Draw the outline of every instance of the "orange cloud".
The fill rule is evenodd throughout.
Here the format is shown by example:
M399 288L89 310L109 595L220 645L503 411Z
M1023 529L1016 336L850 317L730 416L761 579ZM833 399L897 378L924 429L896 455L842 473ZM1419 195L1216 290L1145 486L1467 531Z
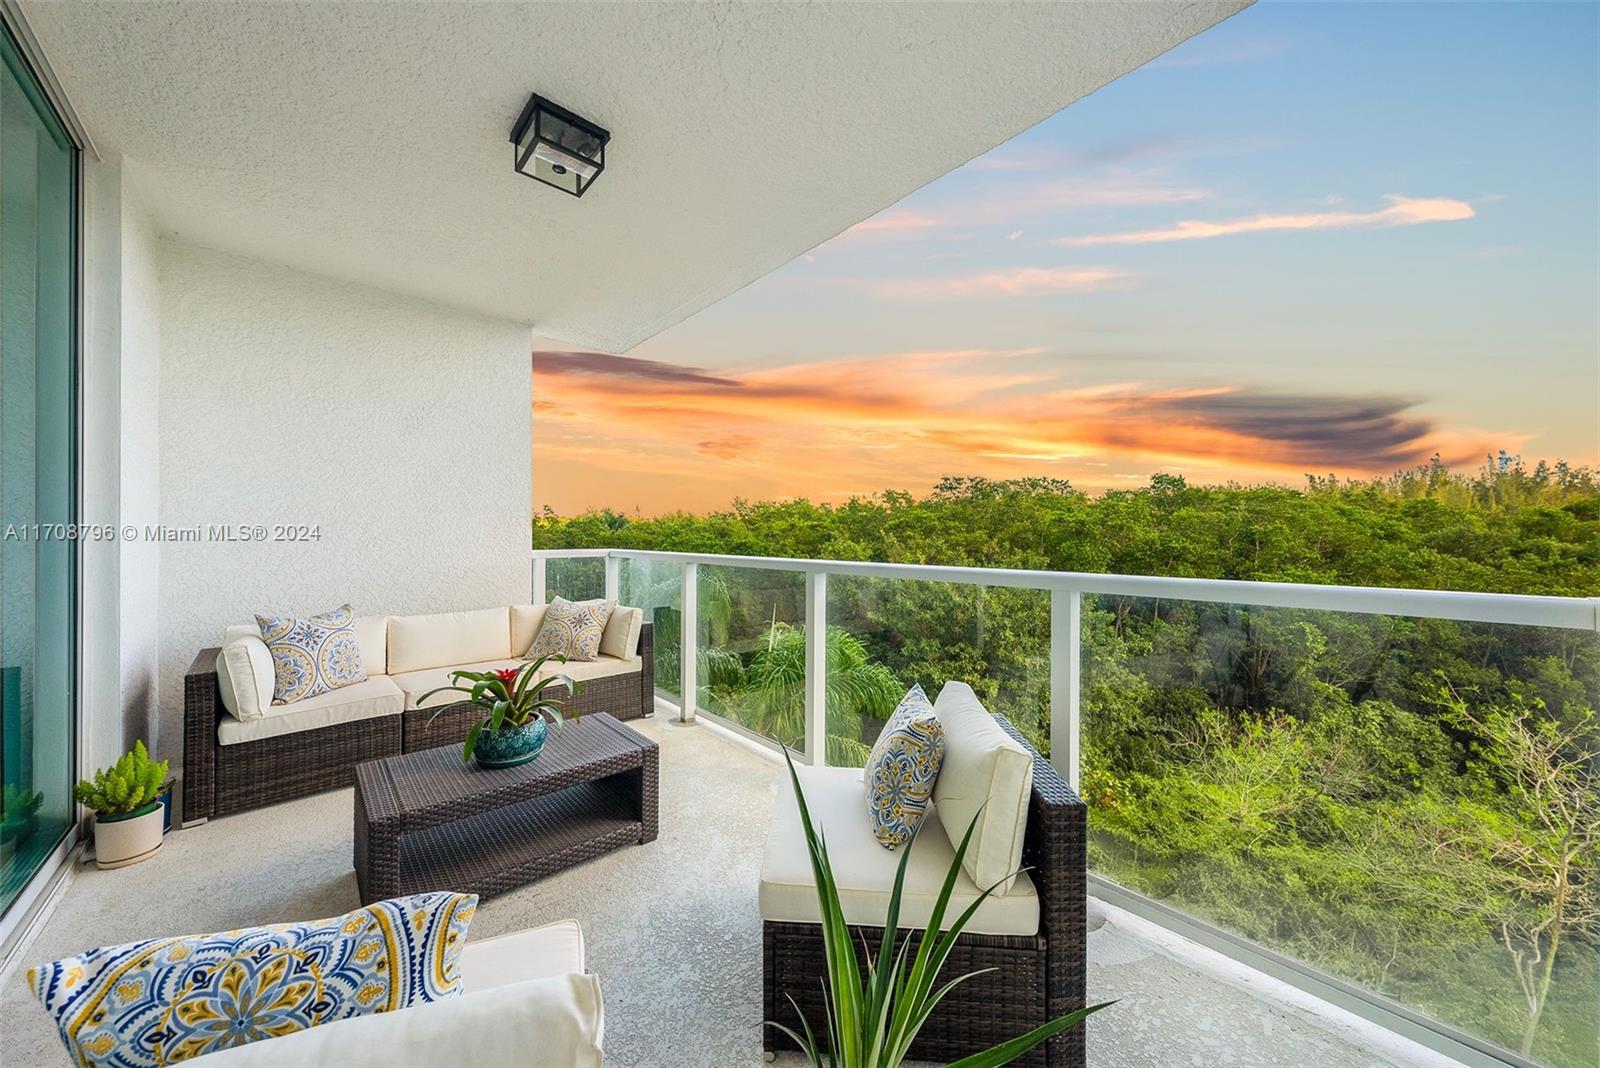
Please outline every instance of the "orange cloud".
M980 297L1033 296L1075 292L1090 292L1127 284L1134 277L1131 272L1107 267L1052 267L1048 268L1022 268L987 272L958 278L875 281L872 288L882 296L906 299L931 299Z
M1473 462L1491 445L1517 446L1525 436L1469 431L1445 432L1405 398L1271 393L1234 386L1175 389L1130 382L1079 386L1067 381L1059 361L1039 349L960 350L847 357L753 371L708 371L637 358L578 353L534 353L534 500L566 512L603 505L651 512L722 507L734 496L837 499L886 487L923 488L952 471L1002 477L1052 473L1092 490L1164 469L1207 480L1299 479L1306 471L1356 475L1384 474L1439 452L1449 461Z
M1411 198L1389 194L1387 207L1366 212L1340 211L1256 215L1246 218L1215 222L1187 220L1165 228L1056 238L1052 243L1064 247L1093 247L1206 239L1248 233L1334 229L1358 229L1387 228L1437 222L1459 221L1473 218L1476 212L1468 202L1447 198Z

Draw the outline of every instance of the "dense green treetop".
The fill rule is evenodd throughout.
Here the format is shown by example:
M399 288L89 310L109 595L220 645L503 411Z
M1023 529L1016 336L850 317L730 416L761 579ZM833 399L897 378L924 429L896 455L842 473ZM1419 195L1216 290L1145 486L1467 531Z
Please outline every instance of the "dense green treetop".
M608 510L561 518L548 511L533 521L534 548L598 547L1293 582L1577 596L1600 596L1600 488L1592 469L1541 463L1531 469L1503 453L1472 475L1451 472L1438 461L1371 482L1312 476L1302 490L1276 486L1189 486L1181 476L1157 474L1146 487L1088 496L1059 479L944 478L925 498L894 490L832 506L800 500L754 503L735 501L727 511L634 518Z

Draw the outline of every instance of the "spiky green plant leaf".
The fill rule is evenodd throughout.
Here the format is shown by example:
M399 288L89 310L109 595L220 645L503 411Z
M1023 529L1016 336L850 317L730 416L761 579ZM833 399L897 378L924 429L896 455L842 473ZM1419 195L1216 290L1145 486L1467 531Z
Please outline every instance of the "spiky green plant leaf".
M114 765L97 771L93 779L80 781L74 788L74 797L80 803L102 814L117 815L135 811L148 805L159 797L168 779L169 762L152 762L143 741L138 741L133 750L121 757Z
M821 1046L811 1025L792 998L804 1034L775 1021L766 1022L795 1041L815 1068L896 1068L904 1061L917 1034L946 995L980 971L939 982L940 973L963 929L999 884L986 888L947 928L943 922L977 823L976 814L961 840L914 955L909 952L911 938L901 941L898 927L905 874L915 836L902 853L886 911L884 932L876 953L868 951L866 970L863 976L840 901L824 837L815 829L797 772L787 750L783 749L804 832L817 892L826 963L825 998L828 1045ZM1011 1061L1112 1003L1104 1003L1068 1013L1031 1031L956 1062L963 1068L993 1068Z

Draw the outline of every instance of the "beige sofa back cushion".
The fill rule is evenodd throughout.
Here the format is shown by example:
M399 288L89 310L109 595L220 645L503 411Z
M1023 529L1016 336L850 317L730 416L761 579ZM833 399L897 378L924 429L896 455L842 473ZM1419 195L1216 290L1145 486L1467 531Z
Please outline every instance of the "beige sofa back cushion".
M395 674L435 667L479 662L508 658L511 651L509 612L507 606L470 611L410 616L389 617L387 660L388 674Z
M1009 893L1020 865L1032 784L1033 764L1032 754L999 726L965 682L946 682L933 707L944 731L945 746L943 763L933 791L933 801L949 841L957 849L975 815L979 818L962 864L965 872L981 889L997 884L996 894Z
M260 636L259 628L253 624L226 628L221 652L217 660L217 674L221 701L229 713L240 722L259 720L270 713L275 674L270 651Z
M524 656L541 626L547 606L526 604L510 606L511 640L510 655L514 657Z
M629 659L637 655L643 616L641 608L616 605L603 631L599 647L599 654L625 659Z
M353 622L357 639L361 652L365 671L368 676L388 674L387 666L388 616L367 616L358 618Z

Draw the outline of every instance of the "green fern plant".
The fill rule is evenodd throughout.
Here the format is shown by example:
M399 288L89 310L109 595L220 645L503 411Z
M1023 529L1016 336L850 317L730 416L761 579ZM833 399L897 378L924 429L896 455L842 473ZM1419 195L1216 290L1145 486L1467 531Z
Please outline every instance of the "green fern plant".
M152 761L143 742L138 741L133 750L122 757L113 766L97 771L93 780L81 780L74 789L74 797L80 803L92 809L100 816L123 816L138 813L156 801L167 783L169 763Z
M845 920L825 841L813 826L801 784L787 749L783 750L799 808L817 889L827 969L824 1042L789 994L804 1034L776 1021L765 1021L798 1044L811 1068L899 1068L919 1031L949 991L982 971L939 982L940 973L961 932L994 887L990 887L946 926L950 899L977 822L975 814L957 850L932 911L926 934L912 955L910 939L901 940L898 922L907 863L915 838L904 849L888 904L884 932L876 954L870 953L864 975L858 963L849 924ZM1107 1002L1075 1010L1014 1038L951 1063L950 1068L997 1068L1013 1061L1040 1044L1113 1003Z

